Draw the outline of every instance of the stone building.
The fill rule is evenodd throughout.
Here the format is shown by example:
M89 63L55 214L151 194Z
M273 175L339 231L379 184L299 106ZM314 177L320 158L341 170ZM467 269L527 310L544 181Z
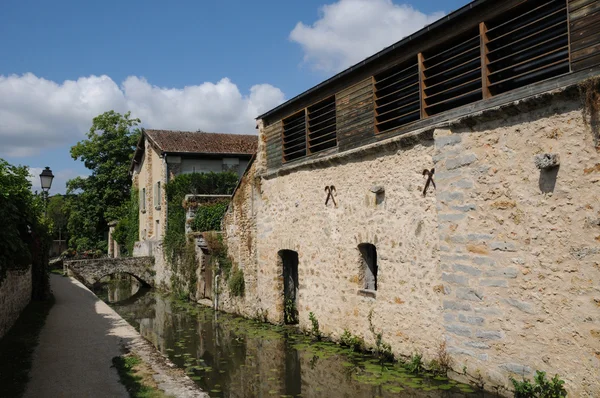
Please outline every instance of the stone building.
M180 174L212 172L233 171L240 175L244 172L250 159L256 151L257 143L257 135L243 135L144 129L136 149L130 170L133 186L138 188L140 201L139 212L139 241L135 249L137 255L152 255L153 244L160 242L165 233L167 205L164 189L169 180Z
M316 316L324 334L337 339L345 329L373 344L375 330L399 357L419 352L432 361L441 342L446 342L456 376L468 377L487 388L507 392L510 377L532 377L536 369L563 377L571 396L600 396L600 146L598 129L600 52L600 1L478 0L258 117L259 146L256 158L242 179L222 224L233 265L244 272L245 297L229 297L225 283L218 288L220 309L282 323L287 309L295 307L300 328L310 329L309 312Z

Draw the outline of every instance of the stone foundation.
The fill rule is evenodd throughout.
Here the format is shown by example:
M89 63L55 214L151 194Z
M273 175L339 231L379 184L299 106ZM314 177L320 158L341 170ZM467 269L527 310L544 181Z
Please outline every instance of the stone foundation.
M31 266L24 270L7 271L5 278L0 284L0 339L4 336L13 325L23 310L31 300L32 288Z

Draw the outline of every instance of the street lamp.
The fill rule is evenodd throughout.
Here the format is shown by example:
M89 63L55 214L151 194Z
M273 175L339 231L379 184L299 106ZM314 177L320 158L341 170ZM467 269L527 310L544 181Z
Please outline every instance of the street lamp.
M43 195L44 197L45 213L46 215L46 211L48 203L48 193L51 187L54 176L52 173L51 169L49 167L45 167L45 169L41 172L40 177L41 183L41 187L44 193Z
M42 190L47 193L50 190L51 186L54 176L52 173L51 169L49 167L45 167L45 168L40 175L41 185Z

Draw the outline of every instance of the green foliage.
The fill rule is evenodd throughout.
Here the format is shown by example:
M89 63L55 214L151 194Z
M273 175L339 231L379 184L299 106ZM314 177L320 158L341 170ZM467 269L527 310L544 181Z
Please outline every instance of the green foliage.
M43 197L32 194L28 168L24 166L15 166L0 158L0 219L2 223L0 230L0 283L4 279L7 270L22 269L32 264L32 297L43 299L49 292L47 268L48 262L48 254L51 242L51 223L43 214L44 205Z
M321 340L321 334L318 321L315 314L311 311L309 314L309 319L311 322L311 335L317 340Z
M151 376L146 376L147 372L141 371L144 365L141 359L134 355L130 354L125 356L114 357L112 360L113 365L116 369L119 375L120 381L125 387L128 393L130 398L162 398L167 396L164 393L151 385Z
M133 250L135 242L138 240L139 232L139 191L133 187L130 192L130 197L128 207L128 212L127 216L119 221L114 230L113 237L126 251L129 256L133 256Z
M0 282L7 269L27 267L31 260L31 254L28 243L31 239L28 230L39 216L40 212L36 205L31 189L31 185L28 179L29 172L26 166L14 166L0 158L0 219L3 225L0 229Z
M567 396L567 393L564 387L564 381L560 379L558 375L556 375L550 380L546 379L546 372L536 371L536 375L534 377L533 383L527 379L523 379L523 381L518 381L513 378L510 379L515 389L514 394L514 398L562 398Z
M415 374L419 374L423 372L424 369L424 365L422 359L422 354L418 353L414 353L411 357L410 361L405 364L405 368L411 373Z
M128 212L131 182L128 174L135 148L141 132L135 127L140 123L140 119L130 119L130 112L122 115L111 110L94 118L86 140L81 141L71 148L71 156L75 159L80 159L92 173L87 177L78 177L69 181L67 185L69 194L74 194L67 200L69 215L68 228L70 237L69 245L79 251L94 249L106 250L106 242L104 238L108 222L125 218Z
M363 338L352 334L348 329L345 329L343 333L340 338L340 343L345 346L349 347L358 352L364 349L365 345Z
M222 274L225 280L228 280L230 276L232 265L231 260L228 255L228 249L225 243L224 243L222 235L215 233L204 233L204 238L210 251L212 264L216 266L214 269Z
M295 300L291 299L292 298L287 298L284 303L284 320L285 324L297 324L298 322L298 309L297 311Z
M185 210L182 205L186 195L191 194L232 194L237 184L238 178L237 174L231 172L215 173L195 173L178 175L165 185L168 213L167 228L163 242L165 250L167 261L173 266L182 252L186 244L185 231Z
M67 228L69 216L67 201L66 197L59 194L49 197L46 213L52 224L52 234L55 239L66 239L67 235Z
M200 232L219 230L221 229L221 221L227 209L229 201L223 201L219 202L199 205L194 219L192 225L192 230Z
M388 361L390 362L394 360L394 355L391 348L391 345L383 341L382 333L376 333L372 320L373 314L373 310L371 310L368 315L369 329L373 336L375 341L375 353L379 358L382 363Z
M245 283L243 270L237 267L232 273L230 277L228 282L229 290L231 296L240 297L244 297L245 287Z

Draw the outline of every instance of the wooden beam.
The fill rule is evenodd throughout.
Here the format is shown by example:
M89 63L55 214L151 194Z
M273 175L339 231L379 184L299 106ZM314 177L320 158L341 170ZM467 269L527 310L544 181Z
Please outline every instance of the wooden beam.
M426 111L426 105L425 101L426 97L425 88L426 90L425 82L425 78L424 71L425 73L424 58L423 53L418 53L418 67L419 71L420 99L421 104L420 106L421 110L420 117L421 119L425 119L428 115Z
M488 46L487 27L484 21L479 24L480 39L481 45L481 65L482 87L482 91L483 99L491 98L491 93L489 89L490 84L489 75L489 70L488 66L489 62L488 55Z

